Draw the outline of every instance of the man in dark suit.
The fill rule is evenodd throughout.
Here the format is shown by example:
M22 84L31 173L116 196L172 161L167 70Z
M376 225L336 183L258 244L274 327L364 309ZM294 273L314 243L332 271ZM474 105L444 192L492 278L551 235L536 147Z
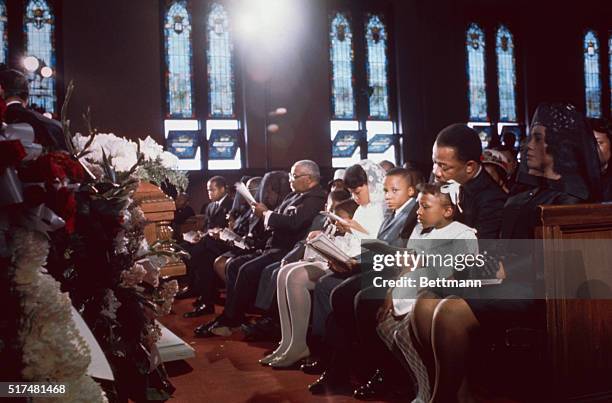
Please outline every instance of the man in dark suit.
M227 297L224 312L214 320L195 329L195 334L200 337L208 337L214 335L226 336L231 334L231 328L236 327L243 323L245 313L255 298L261 271L267 266L279 260L299 241L305 238L314 218L324 207L326 194L320 185L320 173L318 165L312 161L304 160L294 163L290 175L290 184L293 191L287 195L279 207L275 211L268 210L264 203L259 203L254 206L254 214L264 218L264 225L272 231L271 235L262 254L250 260L236 264L230 263L227 268Z
M29 93L29 84L25 75L16 70L5 70L0 73L0 92L2 97L6 103L6 109L4 113L3 119L7 124L16 123L29 123L33 128L35 136L35 142L40 144L48 150L67 150L66 140L60 122L48 118L39 113L27 108Z
M194 310L183 315L188 318L200 316L214 312L214 302L217 290L215 280L216 279L213 267L214 260L227 250L225 244L213 235L205 235L191 250L191 258L187 264L189 283L188 288L181 291L180 298L196 295L198 297L194 304ZM221 176L214 176L207 181L207 191L210 202L203 210L205 221L202 231L206 232L210 230L225 228L227 224L227 215L234 201L228 193L228 187L225 179Z
M459 221L477 230L477 238L482 239L496 239L499 235L502 218L502 211L508 196L483 168L481 162L482 146L478 135L475 131L464 124L453 124L443 129L438 135L432 150L433 172L436 181L445 181L454 180L461 185L461 199L459 204L462 210Z

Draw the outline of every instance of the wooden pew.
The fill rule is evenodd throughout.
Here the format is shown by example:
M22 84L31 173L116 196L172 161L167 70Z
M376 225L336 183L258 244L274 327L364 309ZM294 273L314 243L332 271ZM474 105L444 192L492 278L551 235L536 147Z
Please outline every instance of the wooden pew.
M149 222L144 229L146 241L151 245L158 240L168 240L172 238L173 234L173 230L171 224L174 217L175 205L174 200L162 192L160 188L148 182L141 182L133 197L140 206ZM170 262L161 269L161 276L164 277L178 276L186 274L186 268L183 262L179 260Z
M543 289L546 305L546 320L547 362L551 379L550 392L554 397L553 401L612 401L612 297L608 286L612 277L612 204L585 204L569 206L540 206L541 225L535 236L543 240L544 255L544 274ZM573 249L582 251L578 253L571 252L559 253L560 248ZM572 293L585 299L571 298ZM572 260L572 253L579 256Z

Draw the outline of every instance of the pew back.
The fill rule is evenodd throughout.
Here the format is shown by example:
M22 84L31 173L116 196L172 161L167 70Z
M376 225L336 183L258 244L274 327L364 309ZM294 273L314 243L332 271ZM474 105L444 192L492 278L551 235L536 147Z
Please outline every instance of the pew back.
M536 232L536 237L543 239L544 257L544 290L546 302L548 357L554 391L560 401L578 400L583 401L605 398L612 399L612 293L610 289L612 274L612 204L585 204L568 206L540 206L542 226Z

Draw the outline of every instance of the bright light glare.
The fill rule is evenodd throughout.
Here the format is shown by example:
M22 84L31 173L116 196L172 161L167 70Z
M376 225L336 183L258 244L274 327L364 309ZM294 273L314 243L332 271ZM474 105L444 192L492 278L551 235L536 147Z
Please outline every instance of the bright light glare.
M40 73L43 78L48 78L52 76L53 75L53 71L50 67L46 66L42 68Z
M283 39L287 34L286 30L295 13L295 6L294 2L287 0L244 0L238 3L240 8L237 11L237 26L239 31L246 40L253 40L260 44L268 44L277 42Z
M23 64L27 71L32 72L36 71L39 67L39 61L36 57L32 56L28 56L23 59Z

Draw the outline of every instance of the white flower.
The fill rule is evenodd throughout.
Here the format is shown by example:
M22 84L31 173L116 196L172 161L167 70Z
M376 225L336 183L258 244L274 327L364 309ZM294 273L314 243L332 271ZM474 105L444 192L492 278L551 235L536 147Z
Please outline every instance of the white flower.
M155 161L164 151L162 146L149 136L144 140L139 139L140 149L141 153L143 153L146 160Z
M178 169L179 159L173 154L167 151L164 151L160 156L160 160L162 165L166 168L171 169Z
M112 165L116 171L121 172L129 171L133 165L137 162L137 144L122 137L118 137L111 133L107 134L103 133L98 133L94 138L93 142L88 149L89 153L83 157L85 160L100 164L103 162L103 151L110 160ZM80 152L83 149L90 137L77 134L75 137L75 143Z

